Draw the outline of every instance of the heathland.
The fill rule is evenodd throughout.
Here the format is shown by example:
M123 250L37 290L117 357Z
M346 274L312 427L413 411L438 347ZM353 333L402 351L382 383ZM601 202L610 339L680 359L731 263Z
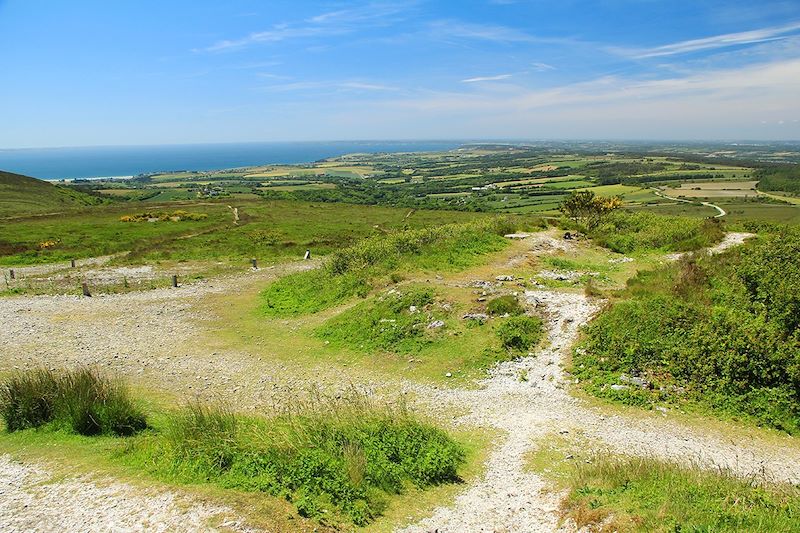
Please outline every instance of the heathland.
M439 153L350 155L310 164L140 176L134 180L54 185L3 175L15 198L52 197L51 208L21 213L15 201L0 220L0 261L4 270L0 312L7 319L0 331L0 478L9 488L0 495L0 526L23 530L44 522L60 529L78 529L89 517L100 527L290 531L574 530L661 531L794 531L800 527L800 448L792 439L800 427L797 392L800 385L800 270L793 165L651 147L598 153L501 146L475 146Z

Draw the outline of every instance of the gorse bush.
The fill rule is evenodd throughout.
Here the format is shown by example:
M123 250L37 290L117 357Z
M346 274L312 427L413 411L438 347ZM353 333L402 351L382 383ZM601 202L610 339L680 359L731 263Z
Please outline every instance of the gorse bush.
M800 261L800 235L795 230L780 237L774 235L719 256L685 260L633 278L624 294L625 298L600 315L590 326L584 346L587 352L576 355L574 372L596 394L630 403L646 405L654 402L688 400L734 415L747 414L763 424L794 433L800 431ZM652 389L611 390L608 385L615 382L621 373L645 376L653 385Z
M8 432L49 425L59 429L66 429L84 435L112 434L117 435L130 435L146 427L146 417L135 407L122 383L109 379L90 369L83 368L56 373L45 368L15 374L0 386L0 410Z
M497 316L509 314L510 315L517 315L522 314L524 310L515 296L511 295L504 295L491 299L487 304L487 311L490 315Z
M704 220L687 217L665 216L642 212L633 213L613 212L604 218L601 223L589 231L589 235L599 244L619 253L628 253L656 249L666 251L686 251L707 247L721 240L724 234L717 219Z
M332 519L338 514L357 525L365 525L382 513L389 495L399 493L409 486L425 487L458 480L457 470L465 458L463 449L439 429L414 419L405 410L373 407L362 398L349 396L339 400L326 399L273 415L267 419L236 416L223 409L194 404L172 418L168 430L162 434L142 436L126 449L129 459L158 475L183 482L208 482L222 487L269 494L286 498L293 502L302 516Z
M370 237L348 248L335 252L319 270L299 273L278 280L270 285L262 294L261 312L274 316L293 316L321 311L356 295L365 296L372 288L374 279L392 274L397 269L417 270L422 269L438 269L449 270L465 268L473 264L480 255L500 250L505 244L502 235L515 229L507 219L494 218L463 224L452 224L414 230L406 230Z
M512 350L524 351L528 350L537 344L541 339L544 333L542 320L536 317L521 315L510 317L499 326L497 330L497 334L503 346Z

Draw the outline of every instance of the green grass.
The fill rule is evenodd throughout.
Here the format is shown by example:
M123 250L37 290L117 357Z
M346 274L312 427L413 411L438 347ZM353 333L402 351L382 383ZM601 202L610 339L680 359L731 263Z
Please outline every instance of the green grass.
M126 387L121 382L110 379L90 369L80 369L57 372L44 369L33 370L14 374L0 385L0 413L8 431L15 431L46 426L57 429L64 429L83 435L111 434L116 435L130 435L147 427L145 417L129 397Z
M370 352L378 350L406 353L418 352L426 345L434 342L441 337L441 328L431 329L427 328L428 324L438 320L451 318L442 303L437 303L434 291L429 288L408 286L397 290L390 291L380 295L328 320L316 332L316 336L329 342Z
M721 532L746 532L763 531L788 533L800 530L800 490L790 486L760 485L736 478L729 474L704 472L696 468L683 467L653 459L639 458L625 458L599 454L586 462L575 462L569 481L569 494L564 505L565 515L575 520L578 526L602 526L604 531L657 532L694 531Z
M14 216L28 216L43 213L59 212L78 209L91 205L103 203L102 199L78 191L69 187L56 185L45 181L17 174L0 171L0 218ZM0 250L3 244L0 240Z
M503 295L489 300L487 304L487 313L493 316L512 315L518 315L523 313L524 309L515 295Z
M372 237L332 255L321 270L296 274L279 280L269 286L262 294L261 312L267 316L294 316L321 311L358 294L364 296L369 292L376 278L386 276L395 271L403 272L425 270L455 271L475 264L482 255L502 249L507 243L501 235L513 229L504 219L488 219L484 221L462 224L447 225L416 230L408 230Z
M353 394L339 400L328 398L294 406L290 410L264 418L236 415L224 409L195 403L169 418L165 431L146 434L129 441L119 460L140 468L161 479L192 484L210 484L228 489L264 493L291 501L301 516L315 518L332 525L341 520L360 526L370 523L384 512L391 496L411 490L459 481L458 471L465 461L465 451L444 432L413 417L401 407L376 406L361 395Z
M721 240L724 234L717 219L702 220L691 218L662 216L646 212L628 213L619 210L605 217L599 225L588 232L595 242L619 253L629 253L653 250L670 251L684 251L707 247Z
M558 489L566 492L561 508L562 518L573 520L577 525L592 531L628 533L639 532L673 533L678 531L746 533L757 531L793 532L800 528L800 489L786 484L776 484L755 478L741 479L723 470L705 471L697 467L681 465L652 458L636 458L596 451L590 442L566 440L560 437L551 437L538 443L537 449L528 456L527 468L541 474Z
M241 221L235 226L228 202L182 202L158 205L127 203L121 205L101 206L55 216L41 216L10 220L0 220L0 265L16 265L64 261L106 255L126 251L133 252L125 261L136 263L172 260L223 260L245 262L253 256L263 262L291 258L301 258L307 248L315 255L327 254L352 244L357 240L384 231L406 227L414 228L472 220L475 214L441 211L418 211L410 213L408 209L283 201L239 200L232 204L239 208ZM192 214L207 215L206 219L132 224L119 221L121 217L145 211L186 211ZM42 249L41 242L54 241L54 246Z
M497 330L497 334L503 346L507 349L522 352L526 352L538 344L544 335L543 321L540 318L531 316L519 315L509 318L501 324Z

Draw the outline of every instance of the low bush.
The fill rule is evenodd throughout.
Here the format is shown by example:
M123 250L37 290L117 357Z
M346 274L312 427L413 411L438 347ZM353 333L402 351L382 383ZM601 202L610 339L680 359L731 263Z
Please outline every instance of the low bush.
M584 461L576 461L567 475L568 495L561 507L565 516L574 520L579 527L591 530L600 526L603 531L662 532L694 531L733 532L753 531L790 532L800 530L800 489L789 486L759 484L739 479L725 472L705 472L696 468L684 467L648 458L630 458L603 454Z
M513 226L504 218L494 218L463 224L452 224L414 230L405 230L367 238L352 246L334 253L319 270L299 273L282 278L269 285L261 294L262 303L260 307L263 314L270 316L295 316L319 311L333 306L357 295L365 296L372 288L374 279L383 276L389 276L398 269L409 270L432 269L455 270L472 265L479 256L502 249L506 243L502 235L513 230Z
M38 369L15 374L0 386L0 411L8 431L15 431L49 425L58 429L65 429L84 435L112 434L117 435L130 435L146 427L146 418L135 406L122 383L109 379L90 369L81 368L57 373L46 369Z
M498 327L497 334L500 339L503 346L511 350L526 351L530 349L540 341L544 334L543 323L541 319L531 316L521 315L519 316L513 316L507 319Z
M574 358L574 372L588 390L600 396L636 405L649 405L660 402L689 402L732 415L753 417L761 424L794 433L800 431L800 262L800 233L793 231L780 236L773 235L718 256L685 259L652 272L642 273L630 281L620 300L599 316L588 328L585 342ZM644 377L651 387L610 387L624 374Z
M721 240L725 236L717 219L697 219L689 217L666 216L643 212L632 213L622 212L613 212L604 218L601 223L587 233L597 243L619 253L629 253L656 249L664 251L688 251L710 246Z
M511 295L504 295L491 299L487 304L487 312L491 315L496 316L507 315L517 315L521 314L525 311L515 296Z
M127 459L164 478L191 483L211 483L222 487L269 494L286 498L294 503L301 515L334 523L339 515L356 525L366 525L383 512L388 495L400 493L409 486L424 487L458 480L458 469L465 459L464 449L442 431L412 417L404 409L376 407L358 395L338 400L327 399L274 415L266 419L234 415L224 409L193 403L183 412L172 417L167 431L162 434L142 435L126 449Z

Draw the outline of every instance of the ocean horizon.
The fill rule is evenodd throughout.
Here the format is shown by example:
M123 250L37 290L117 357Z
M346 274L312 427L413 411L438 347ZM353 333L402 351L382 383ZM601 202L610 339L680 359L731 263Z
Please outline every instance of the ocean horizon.
M351 153L406 152L416 152L450 150L460 146L467 141L330 141L326 142L262 142L171 145L0 149L0 170L26 175L45 180L82 179L105 177L124 177L153 172L188 170L213 170L270 164L303 164Z

